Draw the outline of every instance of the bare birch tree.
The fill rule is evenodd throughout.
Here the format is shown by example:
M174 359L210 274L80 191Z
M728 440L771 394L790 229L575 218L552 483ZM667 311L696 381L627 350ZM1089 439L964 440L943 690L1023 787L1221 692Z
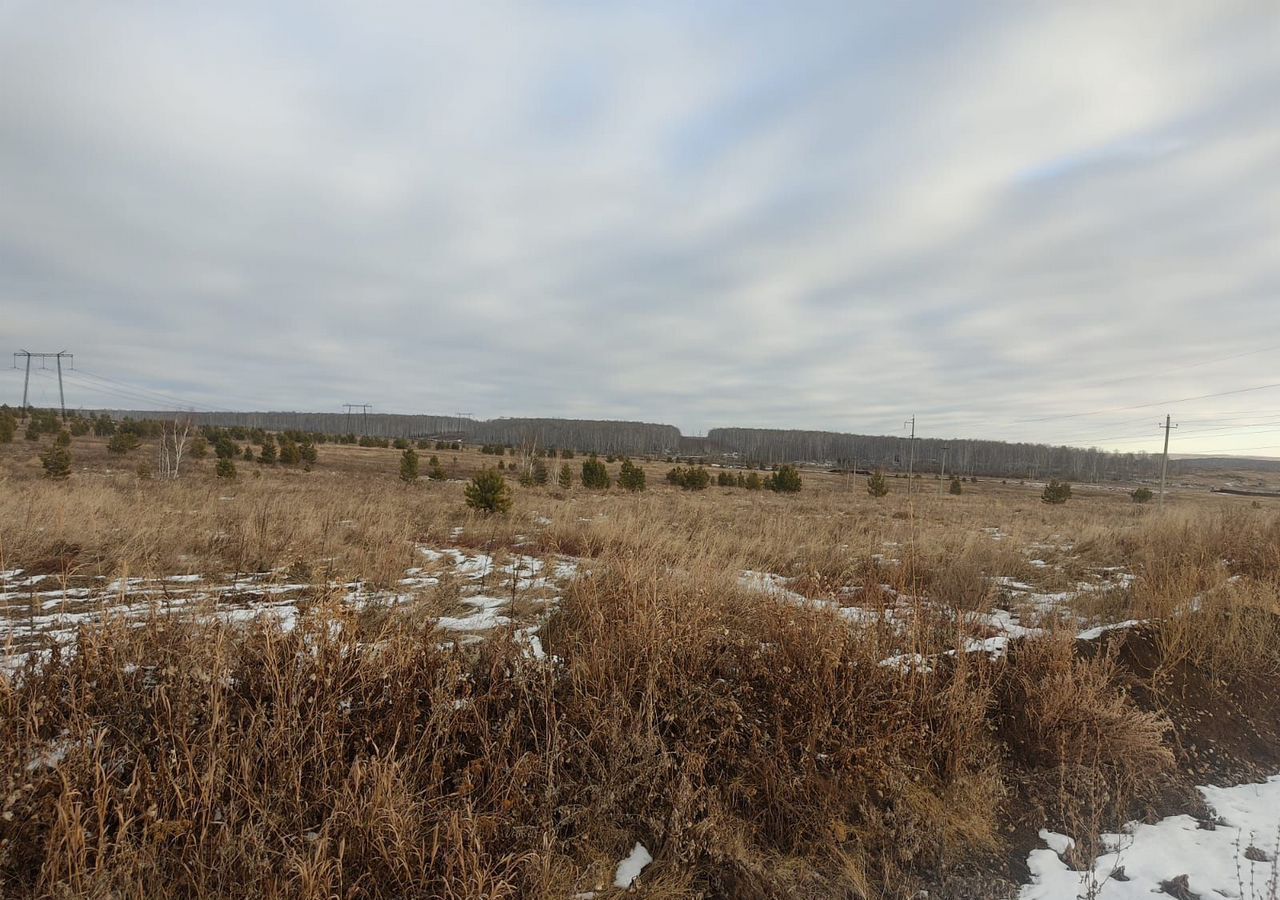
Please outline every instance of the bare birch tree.
M181 420L165 421L158 449L158 474L161 479L176 480L179 476L180 465L192 431L192 423L189 417Z

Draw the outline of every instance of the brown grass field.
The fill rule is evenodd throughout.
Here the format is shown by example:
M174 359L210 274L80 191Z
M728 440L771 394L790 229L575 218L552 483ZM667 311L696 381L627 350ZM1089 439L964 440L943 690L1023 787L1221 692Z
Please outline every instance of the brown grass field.
M237 480L215 479L212 457L192 462L175 483L139 478L133 468L152 448L113 458L98 439L76 438L73 477L59 484L42 478L35 443L0 444L0 608L11 664L0 682L0 895L20 897L615 897L614 868L638 840L654 858L629 893L647 897L1012 897L1038 827L1076 835L1081 854L1102 829L1193 805L1192 784L1235 782L1280 771L1280 600L1280 502L1210 495L1202 484L1175 488L1164 511L1129 501L1128 486L1080 486L1062 507L1040 503L1040 486L985 479L950 497L931 479L889 479L889 497L870 498L863 479L807 470L797 496L716 486L690 493L665 484L666 462L647 461L644 493L516 486L509 516L478 516L463 504L463 480L494 459L472 450L437 451L451 481L400 483L397 451L323 445L314 472L237 461ZM497 611L492 627L443 626L478 609Z

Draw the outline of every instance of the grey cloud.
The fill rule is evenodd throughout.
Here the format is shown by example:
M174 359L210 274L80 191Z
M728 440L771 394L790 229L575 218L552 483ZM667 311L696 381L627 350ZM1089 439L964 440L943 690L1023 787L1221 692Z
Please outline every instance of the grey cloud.
M1048 440L1105 437L1146 427L1147 410L1055 422L1022 421L1280 381L1276 354L1254 355L1155 378L1140 375L1264 346L1280 324L1276 238L1280 225L1277 18L1265 2L1167 7L989 5L977 13L946 4L748 8L671 4L607 10L550 3L479 7L404 5L373 12L339 5L179 7L16 4L0 22L0 311L14 346L70 346L87 369L207 405L319 409L366 398L385 411L631 417L674 423L689 431L734 424L886 431L915 411L930 434ZM1199 418L1276 403L1276 394L1177 408Z

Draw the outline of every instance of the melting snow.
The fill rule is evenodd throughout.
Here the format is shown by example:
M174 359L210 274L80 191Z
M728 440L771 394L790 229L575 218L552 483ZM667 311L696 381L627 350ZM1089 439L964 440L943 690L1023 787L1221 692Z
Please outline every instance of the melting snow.
M1095 860L1088 871L1072 870L1063 859L1072 839L1044 831L1040 834L1050 849L1032 850L1027 860L1032 882L1021 889L1020 900L1075 900L1082 895L1102 900L1149 900L1152 896L1247 897L1275 897L1277 887L1274 860L1280 838L1280 775L1260 784L1248 784L1230 788L1200 787L1200 792L1219 817L1212 828L1187 815L1173 816L1151 825L1130 823L1122 834L1104 834L1101 839L1109 851ZM1185 876L1185 892L1180 894L1166 888L1179 885Z
M652 857L647 849L640 842L636 842L630 854L619 863L614 881L614 886L623 889L630 888L646 866L652 862Z
M42 575L16 580L23 572L13 568L2 573L7 590L0 593L0 623L5 629L8 647L0 646L0 672L19 670L29 657L37 664L47 658L49 644L71 644L79 626L115 617L135 622L157 615L182 614L233 623L273 621L286 631L294 627L300 614L298 597L326 584L272 583L283 571L217 577L189 574L156 578L86 579L91 586L38 590L41 583L58 584ZM460 605L475 610L471 614L439 617L436 624L443 630L467 633L458 642L467 643L480 639L478 634L511 623L511 596L498 597L479 594L487 578L498 576L493 586L541 608L540 620L557 601L561 583L575 578L580 568L577 560L562 557L550 561L519 554L500 567L489 554L468 554L455 548L437 549L420 546L419 551L428 562L440 564L465 581ZM404 591L439 585L440 577L420 567L410 567L394 591L371 591L361 582L327 584L327 588L345 588L344 603L358 609L376 605L390 607L414 601L417 595ZM531 659L547 658L537 633L542 622L538 619L518 630L515 636Z

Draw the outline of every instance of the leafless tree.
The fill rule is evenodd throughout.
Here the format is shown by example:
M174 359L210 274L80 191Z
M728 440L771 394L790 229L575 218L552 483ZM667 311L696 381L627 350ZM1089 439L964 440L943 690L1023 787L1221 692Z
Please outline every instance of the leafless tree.
M164 422L158 449L158 463L157 470L160 478L174 480L178 478L180 466L193 426L190 418L184 418Z

